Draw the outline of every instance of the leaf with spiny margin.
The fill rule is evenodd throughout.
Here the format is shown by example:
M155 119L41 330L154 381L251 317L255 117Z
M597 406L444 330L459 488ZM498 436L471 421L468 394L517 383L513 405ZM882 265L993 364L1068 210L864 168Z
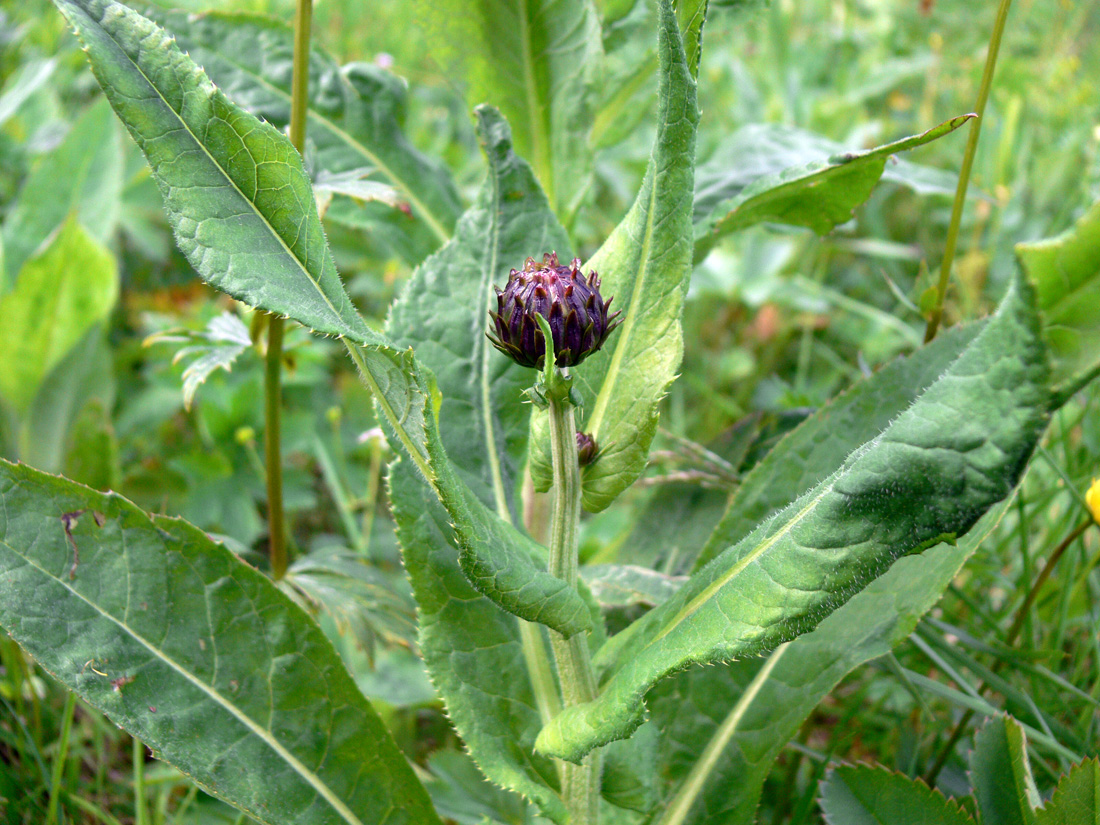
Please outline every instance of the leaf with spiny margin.
M922 781L879 766L859 765L840 765L830 769L821 786L820 803L828 825L975 825L970 816L955 802L946 798L940 791L930 788Z
M991 509L956 545L944 544L901 560L814 629L762 660L750 659L722 667L689 670L657 685L646 702L662 734L660 775L669 778L669 806L686 807L700 825L751 825L763 784L781 750L820 701L855 667L887 653L909 634L1003 514L1005 502ZM955 360L986 325L986 320L947 330L932 343L863 380L787 434L743 480L724 519L703 552L708 559L740 540L766 518L834 472L865 439L866 432L884 429Z
M283 134L232 103L159 27L141 15L114 0L54 0L85 47L94 72L114 110L144 153L164 198L166 211L180 248L204 280L249 305L291 317L318 332L382 344L357 314L341 283L326 242L301 158Z
M93 326L104 320L116 302L118 294L118 275L116 262L108 249L89 235L73 214L65 220L44 249L24 264L13 290L0 298L0 399L18 414L26 414L44 380Z
M518 153L530 161L554 210L561 215L572 214L592 172L592 152L588 140L593 118L593 87L603 58L599 19L592 0L496 0L472 4L463 0L418 0L413 5L430 47L429 56L451 75L464 82L468 104L488 103L500 109L513 126Z
M359 692L337 654L315 623L267 578L185 521L148 515L116 494L104 494L23 466L0 462L0 625L53 675L207 790L264 823L294 825L440 823L424 789L368 701Z
M944 544L902 559L813 630L776 650L767 660L749 659L722 666L690 669L657 685L646 700L654 723L662 732L659 772L667 781L667 808L690 814L693 825L753 825L764 783L779 755L817 705L855 668L885 654L908 637L923 614L933 606L966 561L999 521L1007 506L1007 500L990 510L956 545Z
M574 590L547 571L542 548L513 526L515 478L522 468L528 411L522 392L533 383L534 373L495 351L486 336L494 283L505 281L509 267L520 266L526 250L557 247L567 252L567 237L552 213L528 165L513 153L508 122L492 107L478 107L478 133L489 161L489 175L476 204L461 218L454 239L418 267L391 311L387 327L398 346L411 346L434 376L441 395L438 436L451 461L433 446L434 432L427 440L437 490L454 523L462 549L461 565L476 588L512 614L553 627L567 636L591 627L587 607Z
M967 325L951 328L907 358L897 359L828 403L786 436L747 474L727 505L724 515L707 540L692 569L698 570L742 539L763 520L832 474L863 441L867 432L879 432L904 411L939 377L984 328L986 321L980 320Z
M594 436L600 448L599 459L582 470L583 502L588 511L602 511L645 470L649 448L657 428L658 406L677 372L683 351L681 319L684 295L691 272L691 204L696 130L698 119L695 82L688 68L677 20L668 0L660 0L658 17L659 99L657 136L638 197L626 216L584 269L597 271L602 279L601 293L623 311L623 322L604 348L575 369L575 389L582 397L585 419L580 429ZM548 489L551 482L546 413L532 416L531 470L537 489Z
M24 264L70 214L74 214L91 238L105 244L110 240L119 219L124 178L122 143L117 123L106 101L98 100L77 119L63 142L31 171L6 217L3 228L6 262L0 261L8 269L8 283L13 283ZM0 295L3 291L4 276L0 270Z
M1046 336L1053 355L1055 385L1074 386L1100 372L1100 202L1096 202L1068 231L1055 237L1039 241L1017 244L1015 250L1021 263L1036 285L1039 307L1043 315Z
M975 746L970 755L970 777L982 822L988 825L1036 825L1035 809L1041 801L1032 776L1027 754L1025 734L1018 722L1007 715L999 715L987 721L975 736Z
M496 784L527 797L555 822L564 822L565 810L557 791L557 772L552 760L535 753L532 747L542 722L528 676L517 620L474 589L461 569L450 516L404 458L389 467L389 493L406 570L413 587L419 615L419 645L435 687L444 698L450 718L481 770Z
M313 45L310 55L310 99L307 124L308 138L316 150L315 163L319 170L336 175L366 168L371 171L373 181L390 185L417 221L410 221L404 212L392 212L382 219L389 231L413 236L395 248L428 251L449 240L461 208L454 182L445 166L417 151L403 131L406 91L403 81L377 66L355 63L341 68L327 53ZM262 16L243 13L209 12L199 15L148 8L148 16L174 34L177 42L205 71L223 92L245 109L282 129L289 123L293 61L293 30L280 22ZM330 211L330 216L354 215L355 207L350 204Z
M808 227L821 235L850 219L854 209L865 201L881 177L892 154L915 148L949 134L976 115L966 114L951 119L924 132L864 151L842 153L776 170L765 167L754 172L752 178L734 166L710 164L701 170L695 205L695 261L700 261L721 237L761 222L768 222ZM744 136L735 133L733 140L744 140Z
M1059 782L1052 797L1043 808L1037 812L1037 825L1100 825L1100 760L1094 757L1086 760L1073 767Z
M760 655L811 629L901 557L965 533L988 508L1011 492L1048 421L1048 368L1031 287L1017 280L983 330L924 392L881 433L869 432L867 441L851 453L841 468L698 571L676 595L605 646L596 657L597 666L607 666L607 679L594 701L565 710L540 733L537 745L544 753L576 761L594 747L629 735L644 718L644 694L664 676L692 665Z

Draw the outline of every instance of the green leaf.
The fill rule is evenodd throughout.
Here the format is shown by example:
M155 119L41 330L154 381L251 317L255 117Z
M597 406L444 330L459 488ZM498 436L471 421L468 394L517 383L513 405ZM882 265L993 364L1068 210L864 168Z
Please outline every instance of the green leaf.
M679 366L683 349L681 320L683 297L691 272L691 197L697 120L696 89L686 62L677 21L667 1L659 4L658 52L660 57L658 131L647 171L635 204L585 268L597 270L602 279L601 294L615 297L614 306L623 310L623 322L604 349L593 355L575 370L576 388L584 402L585 420L580 429L593 435L601 450L598 460L583 469L583 506L592 512L604 509L642 474L657 425L658 407ZM548 489L551 477L545 413L532 418L532 474L539 489Z
M537 744L544 753L577 760L593 747L628 735L644 719L644 695L661 677L691 665L759 655L809 630L902 557L965 533L984 512L1012 490L1047 422L1048 370L1030 286L1016 282L987 326L908 409L850 454L841 468L698 571L676 595L603 647L596 660L611 669L596 701L565 710L541 733Z
M973 820L958 804L927 786L924 782L880 767L843 765L831 769L822 785L820 802L827 822L831 825L973 825Z
M767 660L744 660L725 666L690 670L658 684L647 701L655 723L663 730L661 774L672 781L663 825L686 822L696 825L752 825L763 786L778 756L816 706L855 668L883 655L905 640L1004 514L1005 502L992 509L957 545L942 544L916 556L905 557L810 632L777 649Z
M566 812L557 791L557 771L552 761L534 752L534 741L542 722L527 671L517 620L474 589L461 569L448 513L404 459L390 465L389 492L403 555L418 606L420 648L435 685L447 705L448 714L478 766L494 783L527 797L555 822L563 822Z
M0 96L0 126L7 122L31 96L47 82L57 66L57 59L30 60L21 65L8 79Z
M1016 253L1022 265L1036 285L1038 300L1054 362L1054 381L1056 386L1070 388L1096 374L1100 367L1100 238L1100 202L1096 202L1068 231L1053 238L1034 242L1017 244Z
M983 825L1034 825L1037 820L1035 809L1041 801L1033 779L1027 755L1025 734L1019 724L1009 716L1001 715L989 720L975 735L975 747L970 756L970 777Z
M420 24L428 39L431 58L465 83L468 103L472 106L484 102L500 108L514 129L518 154L530 160L554 210L561 214L572 214L591 174L592 156L587 140L592 123L592 93L602 56L599 21L592 0L502 0L473 4L457 0L418 0L415 4ZM546 250L528 252L533 256Z
M594 597L601 607L623 607L642 606L651 607L664 602L673 595L686 580L684 576L669 576L648 568L634 565L601 564L584 566L580 570L580 574Z
M327 247L309 183L299 156L282 133L233 104L157 25L114 0L55 0L83 43L95 73L113 108L145 155L164 198L165 207L179 246L203 279L246 304L291 317L318 332L381 343L359 317L344 290Z
M675 7L683 41L688 68L693 78L697 79L702 50L702 36L708 8L708 0L676 0Z
M726 507L725 514L706 542L695 563L695 570L702 568L727 548L737 543L766 518L834 473L865 439L866 433L882 431L936 381L982 331L987 323L983 320L948 330L911 356L896 360L831 401L784 438L745 477Z
M329 175L342 175L359 169L370 172L372 182L389 185L427 232L418 245L431 249L449 239L460 211L459 196L449 173L439 162L422 154L410 143L403 130L406 90L402 80L375 66L357 63L342 68L328 55L314 45L310 55L310 99L306 134L316 149L316 166ZM214 12L198 15L149 8L149 16L174 34L178 43L225 94L247 110L282 129L289 123L293 51L293 29L275 20L251 14ZM405 213L398 210L385 218L395 232L409 234L411 223Z
M20 466L0 463L0 624L52 674L209 791L265 823L373 825L378 822L439 823L424 790L369 703L363 698L321 630L264 576L184 521L149 516L117 495L96 493L79 485Z
M84 230L74 217L70 217L61 227L45 249L23 266L14 290L0 299L0 398L20 414L27 411L44 379L94 324L103 320L114 305L118 295L118 275L114 257Z
M1073 767L1059 782L1050 801L1037 814L1036 825L1100 825L1100 760L1093 757Z
M976 115L968 114L953 118L925 132L865 151L836 153L823 158L816 152L825 148L797 133L741 132L733 135L730 152L721 152L715 160L700 170L695 207L695 261L701 260L721 236L763 221L807 227L822 235L850 219L854 209L866 200L884 172L891 155L923 145L951 133ZM793 163L787 143L794 141L797 154L807 153L810 157ZM742 157L752 152L753 164L746 169ZM776 168L775 156L787 165ZM776 149L768 144L773 140L780 142Z
M9 279L15 279L24 264L68 216L75 215L92 238L102 243L109 241L118 220L124 179L122 148L118 127L106 101L101 100L89 107L74 124L62 144L41 161L27 178L4 223L3 234Z
M183 370L183 398L185 410L190 410L196 391L216 369L230 370L238 357L253 345L249 330L236 314L226 311L209 321L204 330L196 332L171 330L149 336L143 343L147 346L159 343L195 342L179 349L173 357L173 365L189 358L194 358Z

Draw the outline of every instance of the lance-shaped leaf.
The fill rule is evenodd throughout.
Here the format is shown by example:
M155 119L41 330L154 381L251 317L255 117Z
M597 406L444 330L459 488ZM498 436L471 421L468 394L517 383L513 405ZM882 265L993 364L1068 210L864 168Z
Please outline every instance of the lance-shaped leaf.
M827 825L974 825L974 821L956 801L947 799L939 790L930 788L922 781L882 767L863 765L843 765L831 769L822 784L821 803Z
M768 167L768 146L761 147L762 158L754 162L741 161L750 168L731 166L725 161L729 154L723 153L720 160L701 169L695 204L695 261L701 260L720 237L763 221L807 227L822 235L850 219L854 209L865 201L883 174L890 156L928 143L954 131L976 115L968 114L953 118L925 132L865 151L841 153L777 170ZM735 135L734 139L742 154L754 151L742 135Z
M430 42L430 57L465 83L469 105L488 103L502 110L515 131L518 154L530 160L553 208L561 214L572 213L591 173L592 157L587 138L592 124L592 87L602 54L599 21L592 0L498 0L473 4L456 0L417 0L417 19Z
M120 131L107 103L101 99L87 109L75 123L63 142L37 165L28 176L4 223L3 232L8 282L14 282L23 265L70 214L74 214L91 237L101 243L108 243L118 220L124 179L122 145ZM3 291L3 276L0 272L0 295Z
M983 329L987 322L983 320L963 326L951 328L909 357L897 359L827 404L785 437L746 476L729 502L722 519L711 534L695 562L693 570L698 570L742 539L765 519L836 471L865 438L866 432L880 432L928 389Z
M1009 716L1001 715L989 720L976 734L974 750L970 753L970 777L983 823L997 823L1001 825L1033 825L1037 822L1035 809L1041 801L1033 779L1027 754L1026 737L1020 724Z
M143 16L112 0L55 0L84 45L94 72L114 110L144 153L164 197L166 211L179 246L203 279L247 304L292 317L319 332L381 343L381 338L370 331L355 310L342 286L326 243L309 183L298 154L280 131L249 114L225 97L164 31Z
M1048 341L1054 361L1054 382L1064 392L1070 392L1100 371L1100 201L1083 215L1072 228L1054 238L1016 245L1016 255L1035 283Z
M918 555L900 559L891 569L822 622L816 629L779 648L766 660L753 659L680 673L657 686L646 701L662 734L660 772L668 782L667 799L660 825L688 822L698 825L753 825L764 782L771 772L775 761L812 711L848 673L904 641L1003 515L1005 503L995 506L957 545L942 544Z
M422 154L410 143L403 130L406 90L401 80L377 66L356 63L342 68L316 45L310 52L310 99L306 134L316 150L315 163L319 170L336 175L367 169L373 182L387 184L417 220L412 222L404 212L391 212L385 219L395 231L409 234L418 224L425 232L423 238L412 238L431 249L450 238L461 205L451 175L439 162ZM171 32L182 49L199 64L226 95L248 111L281 128L289 124L293 62L293 30L270 18L250 14L214 12L198 15L149 8L148 15Z
M689 670L658 685L646 700L663 735L661 775L669 780L668 799L660 825L689 821L705 825L752 825L761 790L777 756L816 706L841 679L859 665L884 654L905 639L1003 514L1005 503L994 508L955 545L944 544L900 561L810 632L777 650L766 660L750 659L719 667ZM864 440L866 431L879 431L911 405L961 353L988 322L982 321L948 330L909 357L895 361L847 391L789 433L743 480L724 518L706 547L719 551L739 541L768 516L833 473Z
M116 494L99 494L77 484L24 467L0 462L0 624L50 672L206 789L264 823L372 825L379 822L439 823L427 795L384 726L317 625L267 578L185 521L149 516Z
M691 274L691 203L696 129L698 118L695 82L688 68L676 16L668 2L660 2L658 23L659 101L657 134L650 161L637 199L621 223L584 268L600 273L603 297L614 296L614 306L623 310L623 322L604 348L575 369L576 387L583 401L585 416L582 430L593 435L600 447L599 459L583 470L583 506L592 511L602 510L642 474L657 426L659 403L677 372L683 349L681 319L684 292ZM546 414L532 418L532 474L539 489L548 489L551 479Z
M644 695L662 677L693 664L757 656L814 627L902 556L965 533L986 510L1012 490L1048 420L1048 370L1031 287L1017 281L983 330L905 412L851 453L839 469L696 573L674 597L642 618L634 629L607 643L596 659L609 668L609 677L595 701L563 711L539 736L538 746L544 753L577 760L594 747L628 735L644 718Z

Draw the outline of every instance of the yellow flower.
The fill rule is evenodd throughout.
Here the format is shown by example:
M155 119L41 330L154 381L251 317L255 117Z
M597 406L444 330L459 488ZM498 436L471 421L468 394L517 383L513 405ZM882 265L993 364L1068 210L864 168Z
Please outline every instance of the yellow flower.
M1086 503L1091 514L1094 520L1100 523L1100 479L1094 478L1085 496Z

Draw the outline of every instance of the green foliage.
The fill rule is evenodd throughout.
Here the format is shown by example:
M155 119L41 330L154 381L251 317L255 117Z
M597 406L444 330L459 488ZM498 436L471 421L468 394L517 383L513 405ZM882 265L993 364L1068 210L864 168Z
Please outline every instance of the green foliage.
M263 575L183 521L148 516L116 494L104 495L31 469L5 463L0 466L0 590L0 621L9 633L70 688L217 795L266 823L371 823L390 815L394 822L438 823L425 793L369 703L359 693L333 649L314 624Z
M22 266L15 289L0 298L0 316L6 320L0 328L0 398L20 415L27 412L44 380L95 324L103 321L116 302L118 293L118 275L114 258L71 217L61 226L45 248Z
M822 806L826 812L826 821L832 825L964 825L972 824L973 820L958 804L920 782L882 768L866 766L839 766L831 771L822 788Z
M1017 245L1016 254L1035 284L1054 361L1054 381L1065 390L1075 390L1100 370L1097 354L1100 349L1100 214L1100 203L1095 203L1072 227L1056 237Z
M701 260L721 236L763 221L808 227L821 235L850 219L855 208L865 202L883 174L888 160L896 153L909 150L949 134L975 116L963 114L921 133L861 152L849 152L771 172L747 182L742 180L742 170L723 168L700 180L695 201L696 219L695 261Z
M970 760L970 773L981 821L993 825L1033 825L1036 821L1035 809L1040 801L1027 757L1025 737L1019 724L1007 716L992 718L978 731Z
M840 468L703 568L672 598L601 649L596 662L610 669L596 701L564 711L540 734L539 749L575 761L594 747L629 735L642 721L644 695L660 678L687 666L758 655L810 629L900 558L965 533L987 509L1010 493L1046 424L1048 365L1040 336L1032 289L1020 282L1005 298L997 314L948 367L888 427L849 454Z
M447 70L457 73L466 83L466 99L471 106L488 101L499 107L514 129L519 155L529 159L555 211L568 216L576 209L578 196L583 195L592 166L588 138L592 122L592 85L599 82L598 68L601 49L598 18L592 0L500 0L472 5L462 2L421 2L416 2L417 24L427 36L433 59Z
M1100 760L1093 758L1082 762L1072 768L1066 776L1060 781L1051 798L1037 813L1037 825L1096 825L1100 820Z

